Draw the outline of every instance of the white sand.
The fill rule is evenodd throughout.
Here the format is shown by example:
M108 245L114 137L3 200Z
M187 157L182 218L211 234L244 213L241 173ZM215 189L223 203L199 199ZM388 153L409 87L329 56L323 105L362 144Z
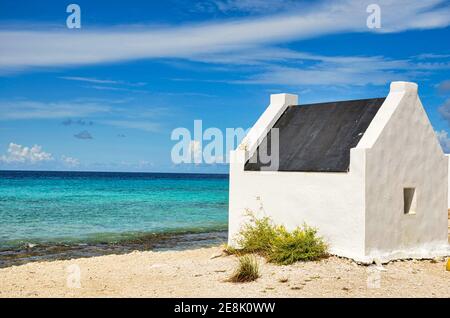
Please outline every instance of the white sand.
M222 247L214 247L182 251L154 252L136 252L124 255L115 255L60 261L32 263L0 269L0 297L237 297L376 297L450 297L450 272L445 270L445 260L433 261L413 261L391 262L383 267L383 271L375 270L374 267L360 266L349 260L332 257L318 262L300 263L289 266L278 266L266 263L260 257L261 277L255 282L239 284L224 281L232 272L237 260L234 256L211 257L221 255ZM80 288L76 288L76 272L79 267L81 275Z

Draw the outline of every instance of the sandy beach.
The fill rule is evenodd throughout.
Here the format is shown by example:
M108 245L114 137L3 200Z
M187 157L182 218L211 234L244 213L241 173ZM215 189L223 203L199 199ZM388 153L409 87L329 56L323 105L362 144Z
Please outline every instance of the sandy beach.
M450 272L445 270L445 259L415 261L411 260L392 262L381 267L359 265L349 260L336 257L331 257L317 262L299 263L288 266L279 266L266 263L262 258L258 258L261 269L261 276L256 282L236 284L225 281L236 265L237 257L223 254L223 246L211 247L180 251L137 252L121 255L113 255L57 261L31 263L0 269L0 297L450 297Z

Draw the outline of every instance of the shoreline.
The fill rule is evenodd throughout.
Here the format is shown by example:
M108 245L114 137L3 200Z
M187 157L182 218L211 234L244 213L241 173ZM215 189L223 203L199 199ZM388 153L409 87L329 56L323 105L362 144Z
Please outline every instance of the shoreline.
M297 263L287 266L279 266L265 262L261 257L257 257L260 267L261 276L256 281L248 283L232 283L227 281L237 263L237 257L223 253L223 245L183 250L149 251L135 251L127 254L102 256L64 260L36 262L0 269L0 297L221 297L238 298L255 297L259 298L272 297L439 297L446 298L450 297L450 272L445 270L445 260L398 261L392 262L382 267L359 265L350 260L332 256L326 259L313 262Z
M24 243L22 247L0 249L0 268L6 268L12 266L22 265L32 262L50 261L94 257L114 254L115 255L127 254L136 251L153 251L176 250L183 250L216 245L225 243L227 239L227 230L215 230L211 231L201 232L190 231L157 233L149 233L134 237L113 242L85 242L63 243L52 243L36 244Z

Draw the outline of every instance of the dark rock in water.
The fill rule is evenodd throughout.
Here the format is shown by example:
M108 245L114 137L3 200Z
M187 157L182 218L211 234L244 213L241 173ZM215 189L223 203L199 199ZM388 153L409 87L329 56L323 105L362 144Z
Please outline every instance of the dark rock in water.
M0 250L0 268L16 265L24 264L29 262L70 259L77 258L91 257L112 254L123 254L130 253L134 251L159 250L183 250L201 247L205 247L224 243L227 239L227 231L219 231L217 232L197 233L155 234L147 234L137 239L127 240L111 243L79 243L71 245L65 244L36 244L28 243L24 244L22 248L14 250Z

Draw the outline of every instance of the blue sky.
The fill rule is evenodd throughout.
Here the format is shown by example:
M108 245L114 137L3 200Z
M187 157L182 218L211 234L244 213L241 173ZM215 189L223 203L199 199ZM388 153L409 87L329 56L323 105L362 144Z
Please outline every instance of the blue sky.
M173 128L184 127L193 130L193 120L201 119L205 128L250 127L267 106L270 94L283 92L298 94L302 103L387 96L390 81L401 80L418 82L422 101L445 150L450 150L448 134L450 119L450 2L440 0L408 1L281 1L277 0L127 1L46 1L0 0L0 169L190 172L227 172L227 165L173 165L170 155L175 142L170 139ZM66 8L72 2L81 7L81 29L67 29L66 24ZM366 24L367 16L366 7L372 3L378 4L381 10L381 29L369 29Z

